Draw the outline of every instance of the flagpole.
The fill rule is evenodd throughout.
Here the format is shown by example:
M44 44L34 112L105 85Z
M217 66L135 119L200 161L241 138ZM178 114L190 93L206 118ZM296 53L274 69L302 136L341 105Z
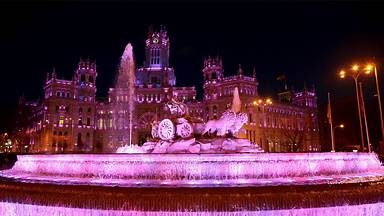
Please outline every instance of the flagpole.
M330 92L328 92L328 104L327 115L330 126L331 132L331 140L332 148L331 152L335 152L334 135L333 127L332 116L331 109L330 96Z

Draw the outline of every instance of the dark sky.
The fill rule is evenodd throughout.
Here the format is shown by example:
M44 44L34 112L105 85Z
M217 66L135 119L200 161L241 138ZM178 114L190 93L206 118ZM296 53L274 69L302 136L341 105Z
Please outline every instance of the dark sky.
M171 39L171 65L175 68L178 86L189 86L196 85L201 99L202 87L202 77L201 72L204 56L220 54L223 58L226 75L234 74L240 62L248 75L252 74L252 67L256 67L260 84L259 93L264 96L275 96L280 86L275 76L284 72L290 84L300 91L306 81L307 86L316 85L320 103L326 102L327 91L331 90L336 98L354 94L354 86L352 80L339 81L336 74L339 69L355 62L365 62L374 56L380 63L384 61L384 3L346 2L237 2L158 2L99 2L78 2L0 3L0 38L1 86L0 129L8 129L13 124L13 113L19 96L24 93L28 100L35 100L41 95L46 73L55 67L59 77L70 79L81 56L96 59L98 68L98 97L106 97L108 88L113 84L119 58L128 42L133 44L138 66L142 64L144 57L144 43L149 25L166 25ZM366 88L367 98L373 95L372 88ZM372 77L365 81L366 86L374 84Z

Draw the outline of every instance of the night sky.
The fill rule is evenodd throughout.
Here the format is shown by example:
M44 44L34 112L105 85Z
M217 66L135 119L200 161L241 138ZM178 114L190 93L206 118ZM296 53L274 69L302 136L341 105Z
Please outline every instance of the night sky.
M133 44L137 65L141 66L144 59L144 45L149 25L153 24L156 28L161 24L166 26L170 36L171 48L170 62L175 69L178 86L196 86L200 99L202 95L202 76L201 71L204 57L218 54L222 56L226 75L235 74L238 64L242 64L245 74L252 75L252 67L256 67L260 95L275 97L281 85L275 78L280 74L285 74L289 84L296 90L302 89L305 81L309 88L315 83L320 104L326 103L327 91L331 91L336 100L348 96L354 96L354 87L352 79L342 80L337 79L337 72L343 67L347 67L356 62L365 62L375 57L381 71L384 57L384 3L346 2L333 3L329 2L225 2L145 2L77 2L0 3L0 41L1 83L0 130L10 129L13 123L14 113L18 98L23 93L28 100L35 100L42 96L42 90L46 74L55 67L59 78L71 79L80 57L96 59L98 68L97 93L98 97L106 97L108 89L113 85L120 56L128 42ZM364 80L366 97L373 97L373 76Z

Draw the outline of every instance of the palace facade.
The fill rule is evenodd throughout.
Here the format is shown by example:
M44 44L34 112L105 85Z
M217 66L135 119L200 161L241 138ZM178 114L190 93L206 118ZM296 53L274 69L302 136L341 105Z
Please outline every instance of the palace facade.
M246 76L240 65L238 70L233 76L225 77L221 58L217 57L204 59L202 71L204 95L202 102L197 100L195 87L176 87L176 77L173 69L169 64L170 41L166 30L162 26L160 31L149 30L145 45L146 60L142 66L136 70L134 127L133 142L143 144L151 135L151 122L164 118L167 114L163 112L164 103L174 97L188 105L190 115L201 119L205 121L218 118L232 103L233 88L238 87L241 100L243 104L242 111L247 112L249 116L248 123L244 126L240 136L247 139L260 146L267 152L320 151L317 102L316 94L314 89L309 90L305 88L300 92L294 92L287 90L278 94L278 100L268 100L258 95L258 83L255 69L252 76ZM129 135L127 131L128 125L126 106L130 104L127 86L117 85L109 89L107 100L101 101L96 98L96 86L97 70L96 63L88 60L80 60L71 80L58 79L55 71L48 73L44 88L44 98L38 102L27 102L22 96L19 101L18 117L16 123L14 145L15 151L28 152L111 152L121 145L127 144Z

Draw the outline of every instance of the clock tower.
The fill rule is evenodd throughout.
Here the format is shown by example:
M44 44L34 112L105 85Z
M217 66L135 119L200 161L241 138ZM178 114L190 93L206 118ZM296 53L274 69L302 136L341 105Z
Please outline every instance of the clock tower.
M165 27L161 26L160 28L160 32L154 32L151 26L148 33L148 37L146 41L146 60L145 64L146 67L157 68L168 67L169 65L169 38L165 29Z
M154 31L151 25L149 30L147 38L145 42L146 43L145 48L146 60L142 68L138 69L136 76L138 85L150 85L153 87L164 87L175 86L176 82L176 77L175 77L173 68L169 67L169 51L170 47L169 38L166 30L164 26L160 26L160 31Z

